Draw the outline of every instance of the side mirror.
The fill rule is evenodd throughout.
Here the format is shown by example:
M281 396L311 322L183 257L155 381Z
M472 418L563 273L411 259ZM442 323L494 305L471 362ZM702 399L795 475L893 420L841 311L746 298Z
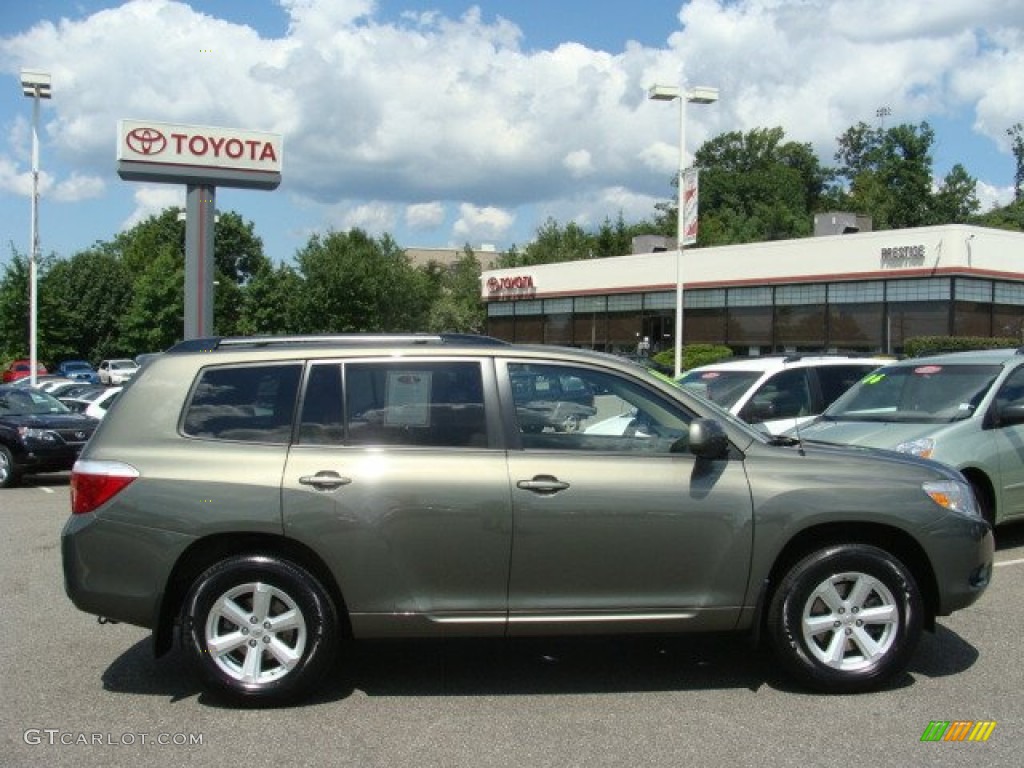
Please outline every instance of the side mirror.
M711 419L694 419L689 426L688 444L690 452L699 458L710 459L721 459L728 457L729 443L726 433L718 421Z

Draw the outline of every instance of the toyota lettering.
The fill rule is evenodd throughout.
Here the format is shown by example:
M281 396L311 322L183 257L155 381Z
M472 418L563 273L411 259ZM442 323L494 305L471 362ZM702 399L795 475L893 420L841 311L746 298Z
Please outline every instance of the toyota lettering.
M253 131L206 126L169 124L122 119L119 125L118 160L152 167L162 165L185 168L239 170L245 172L263 172L280 173L282 156L281 135Z

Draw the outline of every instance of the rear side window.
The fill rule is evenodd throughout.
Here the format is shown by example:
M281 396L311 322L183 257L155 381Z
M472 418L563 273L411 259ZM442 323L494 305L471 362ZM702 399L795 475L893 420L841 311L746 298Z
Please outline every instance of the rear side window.
M194 389L184 417L183 432L187 435L201 438L266 443L287 443L290 438L297 391L302 369L298 364L205 368Z
M347 420L346 444L353 445L425 446L438 447L486 447L488 443L484 406L481 366L476 362L450 361L402 361L398 362L350 363L345 365L344 395Z

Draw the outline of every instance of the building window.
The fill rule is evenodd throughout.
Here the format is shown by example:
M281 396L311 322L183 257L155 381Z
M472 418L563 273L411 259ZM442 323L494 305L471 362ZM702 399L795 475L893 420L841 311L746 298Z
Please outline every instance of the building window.
M851 304L871 302L882 302L884 298L884 284L880 281L830 284L828 288L828 303L833 304Z
M948 301L951 297L951 287L949 278L929 278L925 279L892 280L887 285L887 297L888 302L902 301L907 302L922 301L939 301L944 300ZM943 323L943 328L947 324Z
M608 297L608 306L607 308L609 312L629 311L639 311L642 307L642 294L622 294L618 295L613 295Z
M500 317L511 316L514 314L515 306L513 302L502 302L498 303L492 302L487 304L487 312L489 317Z
M994 286L994 304L1019 305L1024 305L1024 284L1000 283L996 282Z
M558 299L550 299L544 300L544 313L550 315L566 313L571 313L573 310L573 298L560 298Z
M829 306L829 330L828 347L851 351L877 352L884 349L883 328L884 305L879 301L862 303L840 303Z
M515 313L517 316L524 315L539 315L543 313L543 300L526 300L515 303Z
M649 293L644 295L644 308L649 310L660 309L674 309L676 304L676 293L674 292L665 292Z
M993 289L991 281L959 278L955 279L955 294L957 301L983 302L992 303Z
M734 288L728 290L727 301L728 307L758 307L762 306L769 307L773 305L773 289L769 286L764 287Z
M775 289L775 304L779 306L824 304L826 297L826 286L822 284L814 285L794 285L780 286Z
M684 293L684 305L686 309L719 308L726 306L726 291L722 289L689 290Z
M989 302L961 301L954 302L954 322L953 335L958 336L967 336L988 337L992 335L992 306Z
M594 312L604 312L607 308L607 297L603 296L589 296L585 297L577 297L573 300L575 313Z

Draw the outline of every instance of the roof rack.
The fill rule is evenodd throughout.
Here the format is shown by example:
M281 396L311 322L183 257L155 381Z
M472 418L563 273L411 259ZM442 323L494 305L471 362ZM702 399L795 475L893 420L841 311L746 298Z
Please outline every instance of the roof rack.
M355 333L346 334L271 335L240 337L209 337L186 340L178 343L168 349L166 353L207 352L229 348L310 345L335 345L358 346L389 345L477 345L492 346L507 345L508 342L489 336L459 333L419 334Z

